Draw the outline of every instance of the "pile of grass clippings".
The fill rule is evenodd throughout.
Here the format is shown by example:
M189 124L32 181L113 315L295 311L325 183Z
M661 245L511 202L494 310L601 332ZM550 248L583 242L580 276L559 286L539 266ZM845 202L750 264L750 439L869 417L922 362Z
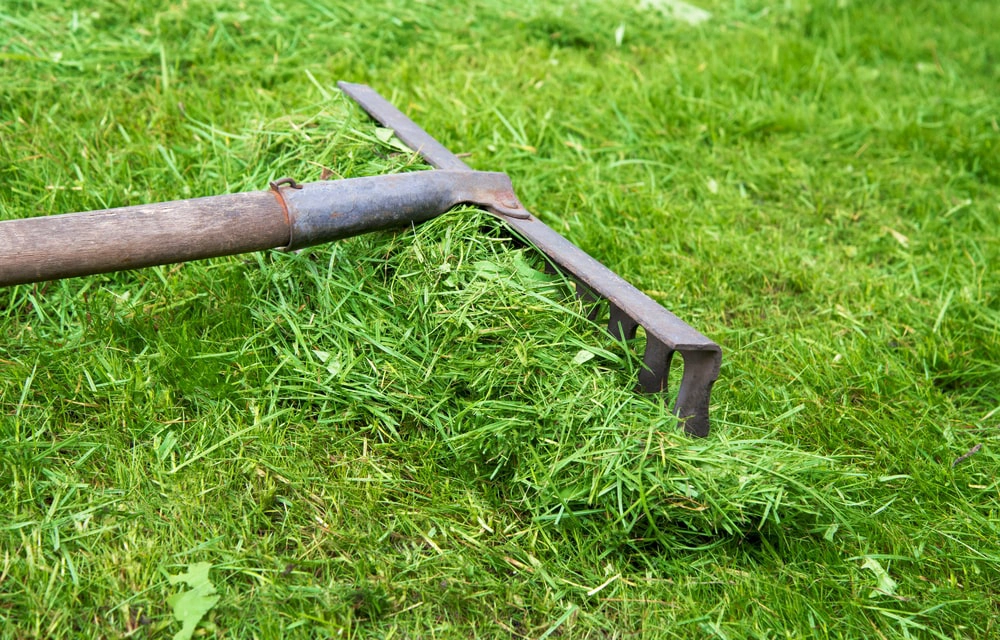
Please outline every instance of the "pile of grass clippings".
M829 497L832 484L843 479L833 460L804 452L775 440L731 440L715 435L702 441L684 435L661 398L633 394L641 345L617 343L587 319L565 280L542 273L540 256L505 237L498 222L476 210L459 210L397 236L379 235L280 260L272 274L259 276L257 323L271 328L256 335L246 348L271 352L285 381L277 402L298 402L297 420L348 421L385 439L407 438L407 431L432 429L443 441L443 464L500 484L502 492L537 519L558 523L579 520L603 529L610 526L625 535L734 534L788 519L835 526L843 518Z

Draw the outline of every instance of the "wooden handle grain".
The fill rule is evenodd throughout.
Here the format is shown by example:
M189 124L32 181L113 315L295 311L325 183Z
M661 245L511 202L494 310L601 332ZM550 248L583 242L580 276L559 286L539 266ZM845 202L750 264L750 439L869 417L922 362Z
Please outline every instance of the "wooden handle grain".
M159 265L286 246L290 238L288 217L276 194L267 190L112 209L6 221L0 222L0 286L11 285Z

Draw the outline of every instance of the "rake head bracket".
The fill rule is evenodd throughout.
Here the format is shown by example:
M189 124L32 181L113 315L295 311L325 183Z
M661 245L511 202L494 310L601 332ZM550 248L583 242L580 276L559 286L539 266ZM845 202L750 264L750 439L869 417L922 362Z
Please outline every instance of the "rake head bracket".
M645 330L646 344L643 359L644 369L639 373L638 388L651 393L667 392L668 377L674 354L679 353L683 361L683 371L673 410L684 422L685 431L695 436L707 436L709 432L709 401L712 387L719 374L721 359L720 347L531 214L517 217L501 216L506 225L517 235L542 252L554 267L564 272L577 283L577 294L587 300L607 299L609 309L608 330L614 337L627 340L634 338L639 326ZM366 85L341 82L337 85L374 119L394 132L399 139L431 165L442 171L471 171L470 167L375 91Z

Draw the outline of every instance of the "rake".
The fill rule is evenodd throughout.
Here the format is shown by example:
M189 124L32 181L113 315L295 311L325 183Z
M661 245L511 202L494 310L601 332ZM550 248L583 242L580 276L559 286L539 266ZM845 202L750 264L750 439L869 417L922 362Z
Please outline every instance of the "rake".
M515 195L509 177L502 173L475 171L367 85L340 82L338 87L436 170L301 184L288 177L271 182L268 190L0 222L0 287L103 273L269 249L294 250L359 234L424 222L460 204L476 205L499 218L514 235L544 253L549 265L574 281L577 295L593 305L590 319L597 320L600 299L607 300L607 329L615 339L632 340L642 326L646 340L637 388L650 393L667 392L668 377L675 353L680 354L683 370L672 408L689 435L708 436L710 394L721 364L721 348L528 212Z

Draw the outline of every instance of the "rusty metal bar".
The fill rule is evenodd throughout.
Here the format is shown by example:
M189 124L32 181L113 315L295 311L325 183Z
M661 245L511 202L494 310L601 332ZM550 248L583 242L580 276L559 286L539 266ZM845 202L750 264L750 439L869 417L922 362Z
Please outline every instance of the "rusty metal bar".
M646 335L644 366L638 381L640 388L647 392L666 392L669 371L675 353L679 353L683 361L683 373L674 404L674 411L684 422L685 430L692 435L705 436L709 433L709 402L712 387L718 376L721 363L721 348L535 217L531 215L517 218L502 217L513 232L541 251L557 267L576 281L581 296L598 296L608 301L610 314L608 329L613 336L622 339L632 339L641 325ZM370 87L341 81L338 86L378 122L394 131L398 138L436 168L451 171L472 171L470 167Z

